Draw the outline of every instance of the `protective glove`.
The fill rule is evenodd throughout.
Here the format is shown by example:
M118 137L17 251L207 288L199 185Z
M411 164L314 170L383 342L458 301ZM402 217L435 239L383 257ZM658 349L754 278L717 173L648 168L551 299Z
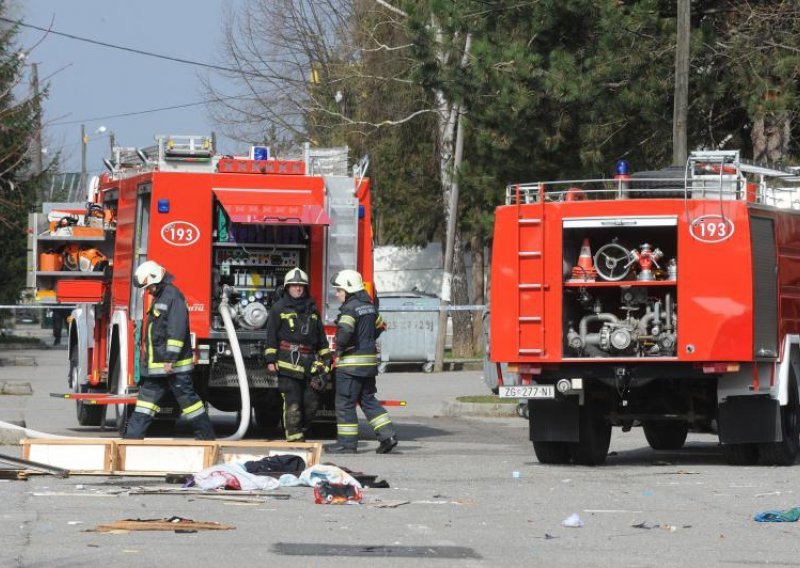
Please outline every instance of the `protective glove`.
M316 376L311 379L309 385L312 389L318 392L322 392L327 386L330 381L330 376L326 374Z
M324 361L318 360L312 364L310 369L311 379L309 385L313 390L320 392L325 389L330 380L330 376L329 374L330 368L326 365Z

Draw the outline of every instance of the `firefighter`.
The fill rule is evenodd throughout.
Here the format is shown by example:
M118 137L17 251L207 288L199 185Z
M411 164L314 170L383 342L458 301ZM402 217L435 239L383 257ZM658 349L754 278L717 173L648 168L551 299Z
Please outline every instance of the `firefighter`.
M336 288L337 299L342 303L337 321L337 331L335 336L336 356L335 386L336 390L337 444L326 448L331 453L357 453L358 424L356 405L360 406L380 443L375 452L382 454L391 452L398 442L390 416L376 398L376 379L378 364L376 339L385 330L385 324L364 287L361 275L356 270L341 270L331 282Z
M194 430L196 440L215 440L214 430L204 404L194 389L191 372L194 366L187 305L184 295L172 282L174 278L164 268L154 261L146 261L136 269L133 285L144 289L153 297L147 316L146 325L142 335L144 344L139 395L125 432L124 439L142 439L155 414L159 411L158 403L168 387L171 390L185 417Z
M271 307L267 323L267 336L265 354L269 374L278 374L278 384L283 400L283 422L286 440L292 442L304 441L306 432L315 416L320 402L320 393L327 385L331 354L321 318L315 302L308 294L309 279L306 273L297 267L288 271L284 279L284 295Z

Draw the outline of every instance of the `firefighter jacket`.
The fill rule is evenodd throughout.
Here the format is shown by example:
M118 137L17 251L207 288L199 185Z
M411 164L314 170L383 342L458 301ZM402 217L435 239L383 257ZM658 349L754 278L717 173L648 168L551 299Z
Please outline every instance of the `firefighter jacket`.
M188 309L184 295L172 282L173 278L170 274L166 274L163 281L156 285L147 318L144 336L144 361L142 374L151 377L168 375L163 366L165 362L171 362L173 366L172 373L184 373L193 369L194 363L190 334Z
M318 361L323 361L326 369L329 365L331 354L321 318L315 303L310 297L293 298L287 293L271 306L267 322L267 336L264 354L267 364L277 363L279 374L294 378L301 379L311 376L313 365Z
M336 363L337 370L359 377L373 377L377 375L378 359L376 345L376 339L385 329L385 324L368 294L363 290L347 296L336 321L337 329L335 340L337 358Z

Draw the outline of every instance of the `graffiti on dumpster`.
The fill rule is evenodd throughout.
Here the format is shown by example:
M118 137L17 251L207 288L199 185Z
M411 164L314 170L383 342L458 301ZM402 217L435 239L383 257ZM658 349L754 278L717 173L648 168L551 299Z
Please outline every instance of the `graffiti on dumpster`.
M387 321L387 331L396 330L402 331L419 330L433 331L434 325L434 321L430 320L418 320L414 321L404 320L399 321Z

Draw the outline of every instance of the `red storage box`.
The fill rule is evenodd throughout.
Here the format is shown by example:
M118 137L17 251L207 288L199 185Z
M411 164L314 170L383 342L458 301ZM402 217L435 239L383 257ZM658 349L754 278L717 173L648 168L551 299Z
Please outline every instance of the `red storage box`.
M95 303L101 300L103 293L103 282L100 280L77 280L63 279L57 281L56 288L56 297L58 302L65 303Z

